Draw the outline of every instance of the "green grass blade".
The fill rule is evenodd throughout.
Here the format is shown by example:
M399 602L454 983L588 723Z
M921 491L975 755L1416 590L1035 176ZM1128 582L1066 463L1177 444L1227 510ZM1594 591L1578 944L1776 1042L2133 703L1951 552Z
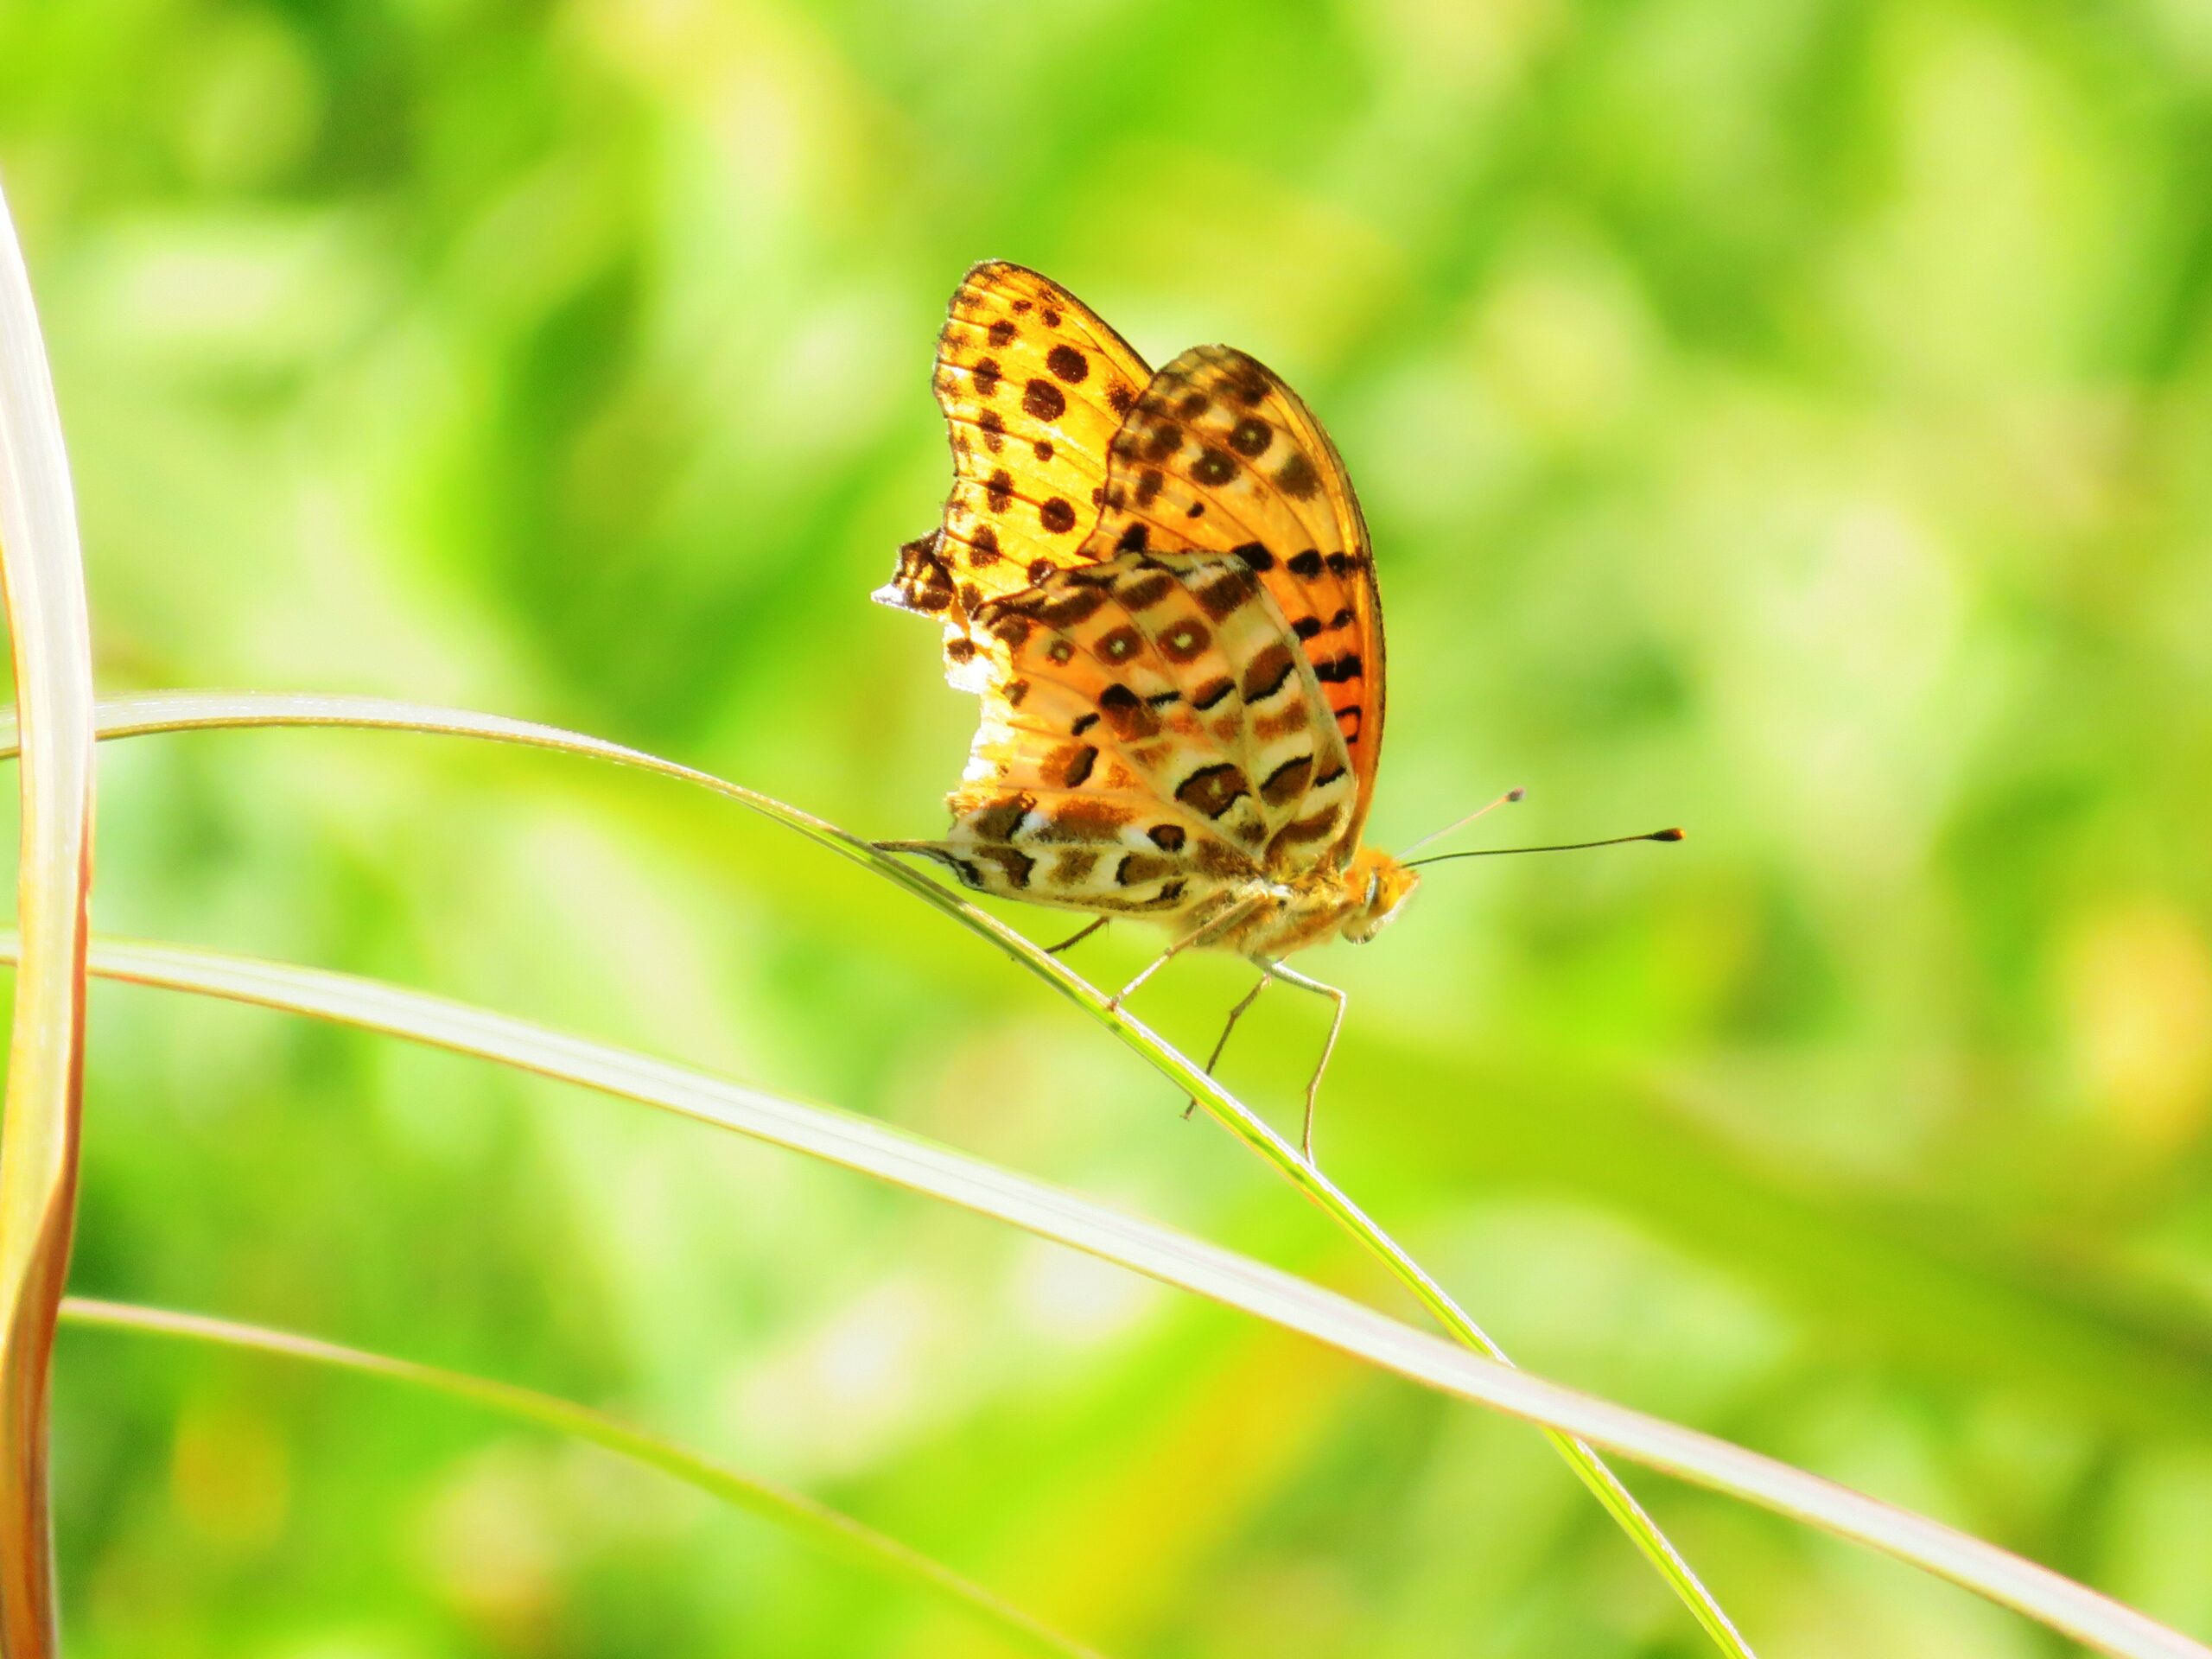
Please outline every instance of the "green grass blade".
M50 1350L73 1228L76 1203L85 989L84 951L91 873L94 747L89 626L67 461L27 273L4 199L0 197L0 585L4 585L15 681L23 715L18 908L25 944L10 1039L4 1120L0 1120L0 1649L15 1659L41 1659L57 1649L48 1466Z
M342 975L173 946L99 941L91 955L92 971L108 977L296 1012L401 1037L649 1103L817 1157L1009 1224L1276 1324L1421 1382L1883 1550L2023 1612L2101 1651L2129 1659L2212 1659L2212 1650L2063 1577L1966 1535L1717 1439L1595 1398L1498 1363L1267 1265L850 1114L800 1103L693 1070L440 998ZM16 941L0 935L0 959L12 959Z
M960 923L1079 1006L1204 1106L1226 1128L1376 1257L1456 1339L1494 1361L1510 1363L1503 1351L1443 1287L1355 1203L1261 1119L1172 1046L1052 957L928 876L824 820L711 774L597 738L505 717L370 697L236 692L175 691L102 701L98 721L102 737L226 728L342 726L474 737L592 757L664 775L730 798L867 868ZM1721 1652L1739 1659L1754 1659L1751 1648L1687 1561L1592 1447L1556 1433L1549 1435L1560 1455L1677 1595ZM10 734L0 728L0 756Z
M1096 1650L1077 1643L915 1549L804 1495L762 1480L594 1409L521 1387L259 1326L168 1310L72 1296L62 1304L63 1322L257 1351L366 1375L467 1402L507 1419L577 1439L677 1478L887 1577L925 1592L988 1624L1027 1650L1071 1659L1102 1659Z

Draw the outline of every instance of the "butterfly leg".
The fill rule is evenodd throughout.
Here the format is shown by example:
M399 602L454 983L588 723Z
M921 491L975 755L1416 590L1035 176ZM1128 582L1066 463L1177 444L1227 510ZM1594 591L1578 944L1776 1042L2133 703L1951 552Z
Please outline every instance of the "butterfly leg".
M1115 1012L1156 972L1185 950L1209 944L1273 899L1271 894L1264 893L1242 899L1180 937L1107 1001L1108 1011Z
M1305 1159L1310 1166L1313 1163L1313 1128L1319 1087L1339 1034L1348 1003L1347 993L1305 976L1276 962L1267 969L1268 975L1288 983L1332 998L1336 1005L1332 1025L1319 1059L1308 1084L1301 1143Z
M1152 976L1179 953L1201 939L1208 930L1201 929L1178 940L1153 961L1109 999L1107 1006L1109 1012L1117 1012L1126 1000L1135 994Z
M1270 982L1270 975L1264 970L1253 987L1230 1010L1224 1027L1206 1062L1205 1069L1206 1075L1211 1076L1238 1021ZM1186 1105L1182 1116L1188 1120L1198 1103L1194 1096Z
M1111 918L1103 916L1095 918L1083 928L1069 938L1052 946L1046 948L1046 955L1058 955L1108 925Z

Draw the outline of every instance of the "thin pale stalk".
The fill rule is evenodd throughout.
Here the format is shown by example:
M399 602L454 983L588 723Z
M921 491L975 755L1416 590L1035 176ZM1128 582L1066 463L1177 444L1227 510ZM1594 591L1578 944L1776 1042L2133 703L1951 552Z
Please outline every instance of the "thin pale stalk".
M434 996L339 974L173 946L95 941L91 964L100 976L294 1012L412 1040L644 1103L846 1166L1092 1255L1267 1320L1416 1381L1883 1550L2017 1610L2104 1652L2130 1659L2212 1659L2211 1650L2094 1592L1985 1542L1725 1441L1599 1400L1494 1361L1265 1264L849 1113L798 1103L716 1077ZM15 941L0 934L0 961L11 957Z
M76 1201L94 760L89 630L71 486L54 397L24 263L3 196L0 198L0 586L4 588L22 731L18 907L24 942L10 1039L4 1121L0 1119L0 1654L10 1659L42 1659L58 1650L48 1458L51 1348L73 1234Z
M932 1559L817 1500L744 1472L598 1411L538 1391L268 1328L181 1312L73 1297L60 1306L63 1322L257 1351L362 1374L461 1401L507 1419L575 1438L673 1477L883 1575L916 1587L991 1625L1026 1650L1071 1659L1102 1659L1096 1650L1075 1642Z
M1213 1077L1053 957L924 874L825 820L714 775L598 738L496 715L369 697L231 692L171 691L103 701L99 707L101 737L228 728L346 727L467 736L589 756L662 774L732 798L874 873L964 925L1077 1004L1205 1107L1218 1122L1375 1255L1459 1341L1494 1361L1510 1364L1503 1351L1443 1287L1353 1201ZM1591 1446L1547 1431L1560 1455L1667 1582L1720 1651L1738 1659L1754 1659L1750 1646L1679 1551ZM0 728L0 756L8 734Z

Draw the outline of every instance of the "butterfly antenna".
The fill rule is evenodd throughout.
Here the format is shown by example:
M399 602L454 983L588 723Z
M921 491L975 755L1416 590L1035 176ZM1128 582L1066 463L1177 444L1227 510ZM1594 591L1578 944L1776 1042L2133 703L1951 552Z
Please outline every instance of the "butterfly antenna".
M1685 831L1677 826L1655 831L1581 842L1516 848L1480 849L1435 855L1429 858L1406 861L1409 868L1455 859L1586 849L1642 842L1680 842L1685 838Z
M1397 855L1398 861L1403 863L1410 854L1457 831L1503 805L1521 801L1527 795L1525 788L1517 786L1506 791L1483 806L1440 830L1421 837Z

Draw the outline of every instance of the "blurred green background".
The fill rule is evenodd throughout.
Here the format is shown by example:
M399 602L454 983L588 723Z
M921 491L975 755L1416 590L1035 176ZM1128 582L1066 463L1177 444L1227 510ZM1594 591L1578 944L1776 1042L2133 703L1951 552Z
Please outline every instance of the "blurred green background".
M1443 868L1376 949L1312 959L1354 1000L1320 1126L1324 1162L1529 1366L1935 1513L2212 1637L2212 67L2202 0L1842 0L1000 4L0 0L0 163L38 288L79 493L102 688L352 689L569 723L714 769L874 835L935 834L974 709L941 683L933 629L865 602L899 541L932 524L949 469L928 369L944 297L973 260L1016 257L1070 284L1154 359L1219 338L1273 363L1331 424L1367 506L1391 625L1392 721L1373 832L1400 844L1513 783L1532 789L1491 842L1689 825L1686 847ZM110 987L95 993L77 1290L258 1319L598 1402L842 1504L1119 1655L1693 1655L1706 1649L1662 1587L1533 1434L966 1217L635 1109L262 1014ZM315 733L148 739L103 753L99 926L387 976L852 1107L1404 1307L1352 1248L1096 1028L962 933L770 824L651 779L423 739ZM989 1637L651 1476L364 1382L75 1332L59 1361L59 1551L76 1656L990 1655ZM1770 1656L2040 1656L2062 1645L1944 1586L1724 1501L1640 1478L1658 1515ZM1262 1004L1225 1069L1231 1087L1290 1127L1321 1011L1287 995ZM1140 1006L1195 1046L1246 981L1222 961L1181 963ZM1147 943L1122 929L1076 961L1114 984Z

